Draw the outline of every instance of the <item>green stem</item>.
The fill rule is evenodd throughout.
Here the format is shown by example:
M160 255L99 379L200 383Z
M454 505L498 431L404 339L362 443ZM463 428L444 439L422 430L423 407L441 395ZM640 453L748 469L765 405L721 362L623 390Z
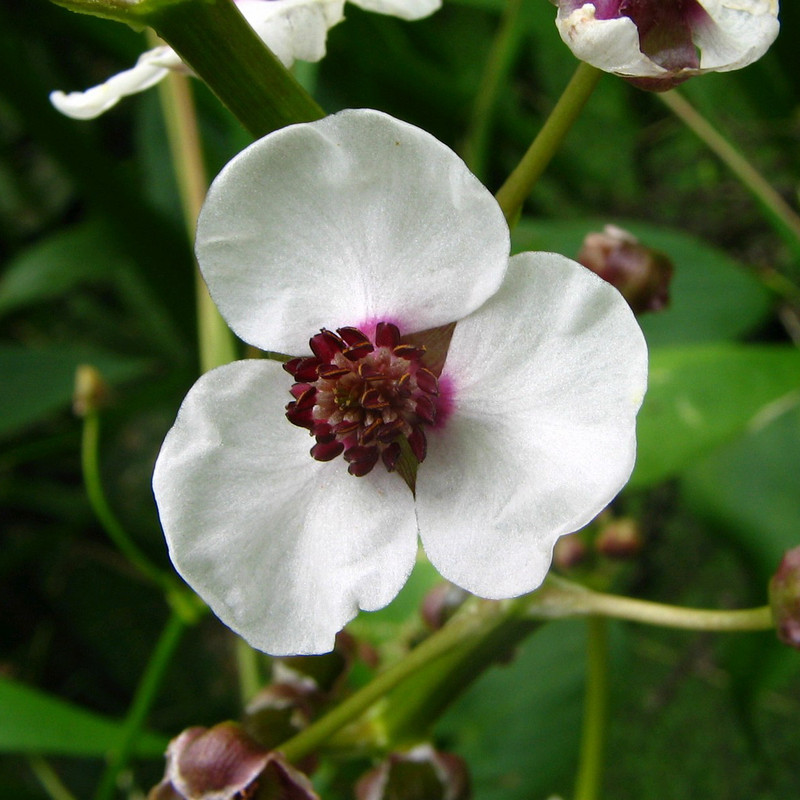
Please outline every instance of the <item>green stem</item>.
M29 766L44 790L52 800L76 800L47 761L40 756L31 756L29 759Z
M529 614L536 619L550 619L576 616L593 615L623 619L648 624L682 629L723 632L770 630L775 627L771 610L768 605L756 608L739 610L711 610L680 607L626 597L595 592L584 587L551 575L541 590L530 596Z
M708 148L714 152L752 194L762 208L768 221L783 238L795 257L800 258L800 217L771 186L751 163L706 119L677 91L673 90L659 95L669 109L701 139Z
M81 449L81 458L83 477L90 505L101 524L115 545L128 561L146 577L170 593L175 590L176 585L169 575L154 566L128 535L124 528L119 522L107 501L103 491L99 467L99 430L100 424L98 411L91 410L84 416Z
M375 703L404 681L460 646L466 638L479 638L491 631L501 622L520 612L521 603L519 599L511 601L471 601L444 627L432 635L413 650L403 659L376 677L368 684L304 730L278 748L288 760L295 762L316 750L334 734L346 725L359 717Z
M240 697L243 707L250 702L262 686L262 680L259 667L260 654L256 651L243 639L237 636L235 642L236 658L239 680Z
M496 198L509 224L513 224L519 216L522 206L536 182L552 159L591 95L603 72L583 62L578 67L570 81L544 125L517 166L496 194Z
M124 722L119 744L110 754L108 763L95 794L95 800L110 800L113 796L118 776L127 765L144 726L147 717L160 689L168 667L187 626L187 622L182 614L173 610L150 658Z
M190 242L194 241L196 224L205 196L208 184L194 104L188 79L183 74L171 73L159 85L159 91L171 157L182 205L186 230ZM201 274L195 263L195 290L198 325L199 356L201 373L235 360L237 356L234 337L212 300ZM153 46L158 43L152 33L150 39Z
M259 137L288 124L311 121L325 116L323 110L282 65L250 27L230 0L180 0L149 9L144 19L208 85L253 136Z
M485 175L489 137L493 121L493 114L499 90L508 74L524 30L520 22L521 11L523 7L522 0L508 0L501 17L498 29L488 55L483 75L477 91L465 142L463 155L465 161L475 175L482 179Z
M605 619L591 616L588 620L587 655L587 671L580 761L575 793L575 800L595 800L599 797L602 780L603 762L607 716L608 681L607 624Z

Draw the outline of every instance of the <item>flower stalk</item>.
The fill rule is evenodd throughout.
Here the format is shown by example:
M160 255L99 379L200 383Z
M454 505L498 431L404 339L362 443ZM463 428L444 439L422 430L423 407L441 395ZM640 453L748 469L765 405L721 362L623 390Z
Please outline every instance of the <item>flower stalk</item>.
M576 70L553 110L520 162L498 191L495 196L510 226L518 219L523 205L533 187L548 165L582 111L600 79L602 72L586 63L581 63Z

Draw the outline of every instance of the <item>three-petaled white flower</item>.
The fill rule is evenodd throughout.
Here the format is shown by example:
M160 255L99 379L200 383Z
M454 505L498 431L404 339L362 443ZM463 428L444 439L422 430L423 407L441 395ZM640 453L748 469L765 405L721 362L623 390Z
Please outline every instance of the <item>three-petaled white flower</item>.
M286 67L291 67L295 60L318 61L324 57L327 31L344 19L344 0L233 0L239 10L257 34ZM159 46L143 53L132 68L115 75L105 82L84 91L65 93L57 90L50 94L50 99L55 108L67 116L77 119L93 119L113 107L121 98L146 90L159 82L172 70L187 70L176 52L168 46ZM411 20L428 16L440 7L442 0L348 0L364 9Z
M711 71L730 71L750 65L765 53L779 32L778 0L554 0L558 6L557 26L563 40L578 58L602 70L620 75L645 88L660 90L668 89L691 76Z
M556 538L587 524L617 493L629 477L635 458L635 418L645 390L647 361L645 341L628 305L614 288L575 262L553 253L523 253L509 258L509 231L499 206L454 152L424 131L373 110L356 110L279 130L251 145L228 164L212 186L198 223L197 257L213 298L236 334L257 347L298 356L284 366L271 360L238 361L204 374L188 393L155 465L154 490L173 563L222 620L256 647L275 654L324 652L332 647L336 632L361 609L374 610L388 604L405 582L415 561L418 533L431 563L450 581L482 597L503 598L534 590L545 577ZM404 448L420 458L415 494L393 470ZM445 359L429 362L421 347L427 341L437 350L443 327L456 320Z

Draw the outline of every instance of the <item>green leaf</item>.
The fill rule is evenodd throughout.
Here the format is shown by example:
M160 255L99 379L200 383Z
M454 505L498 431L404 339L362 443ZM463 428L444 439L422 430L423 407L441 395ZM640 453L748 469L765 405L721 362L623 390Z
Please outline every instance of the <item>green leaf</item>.
M708 345L688 347L656 349L651 352L649 387L638 421L638 453L636 466L630 482L630 486L645 486L678 474L700 456L741 434L761 414L768 414L770 405L800 389L800 350L778 346Z
M751 332L765 321L771 306L769 292L744 266L717 249L683 232L625 220L613 222L630 231L645 245L668 255L675 266L670 306L666 311L640 316L639 321L650 346L671 345L707 342L738 338ZM514 251L531 250L555 251L575 259L586 233L601 230L608 221L590 220L563 221L523 219L514 231Z
M108 383L118 383L141 375L147 370L149 362L141 359L123 358L95 348L80 346L54 346L32 349L9 345L0 345L0 374L4 375L0 387L0 436L8 436L71 403L76 368L82 364L89 364L97 368Z
M91 221L58 233L28 248L8 264L0 282L0 315L34 303L55 298L80 285L113 277L107 264L117 263L122 256L115 249L104 225Z
M118 746L122 729L121 723L86 710L40 691L0 677L0 752L92 757L104 757L109 751ZM155 757L163 754L167 743L166 738L150 733L144 733L138 741L135 752L140 757Z

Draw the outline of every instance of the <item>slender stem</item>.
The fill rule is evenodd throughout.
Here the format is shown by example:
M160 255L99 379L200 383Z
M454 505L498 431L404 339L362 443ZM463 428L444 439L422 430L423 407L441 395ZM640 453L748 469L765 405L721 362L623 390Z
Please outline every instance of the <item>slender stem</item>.
M675 89L660 95L661 99L673 113L681 119L725 164L754 196L761 206L769 222L784 239L796 257L800 257L800 217L771 186L758 171L733 145Z
M74 796L67 788L48 762L40 756L32 756L28 759L30 768L49 797L53 800L76 800Z
M162 112L164 117L172 162L180 194L185 224L189 240L194 241L196 224L205 196L208 184L194 103L187 77L173 71L159 85ZM199 356L201 373L234 360L237 356L234 337L212 300L199 270L195 264L196 303L198 323ZM154 47L159 42L151 32L150 39Z
M524 30L520 22L522 0L508 0L503 11L497 31L489 52L482 77L477 91L463 150L464 159L473 173L482 179L485 172L489 137L493 121L493 114L499 90L508 73Z
M253 698L262 686L262 680L259 667L259 653L249 646L244 639L237 636L235 642L240 694L243 707Z
M540 590L529 597L530 603L529 612L533 618L546 619L590 615L618 618L647 624L684 629L723 632L768 630L775 627L771 610L769 606L740 610L711 610L679 607L626 597L595 592L573 583L551 576Z
M597 800L601 789L607 718L608 684L608 659L607 624L606 620L598 617L589 617L588 622L587 653L587 671L580 761L575 793L575 800Z
M376 677L368 684L304 730L278 748L288 760L295 762L316 750L336 732L358 717L400 683L459 646L466 637L480 637L482 633L492 631L499 622L519 613L522 602L518 599L511 601L490 602L470 602L444 627L429 637L400 661Z
M510 224L518 218L523 204L537 181L551 160L587 102L599 80L602 72L586 63L581 62L550 115L518 165L496 194L496 198Z
M146 577L169 592L175 591L176 584L169 575L154 566L129 536L113 512L104 495L99 468L99 414L92 410L84 415L81 449L81 457L83 477L90 505L101 524L119 551Z
M144 726L147 717L160 689L168 667L187 626L187 622L182 614L173 610L151 656L148 664L138 686L124 723L119 743L110 755L108 764L104 772L95 795L95 800L109 800L113 796L118 775L126 767Z

